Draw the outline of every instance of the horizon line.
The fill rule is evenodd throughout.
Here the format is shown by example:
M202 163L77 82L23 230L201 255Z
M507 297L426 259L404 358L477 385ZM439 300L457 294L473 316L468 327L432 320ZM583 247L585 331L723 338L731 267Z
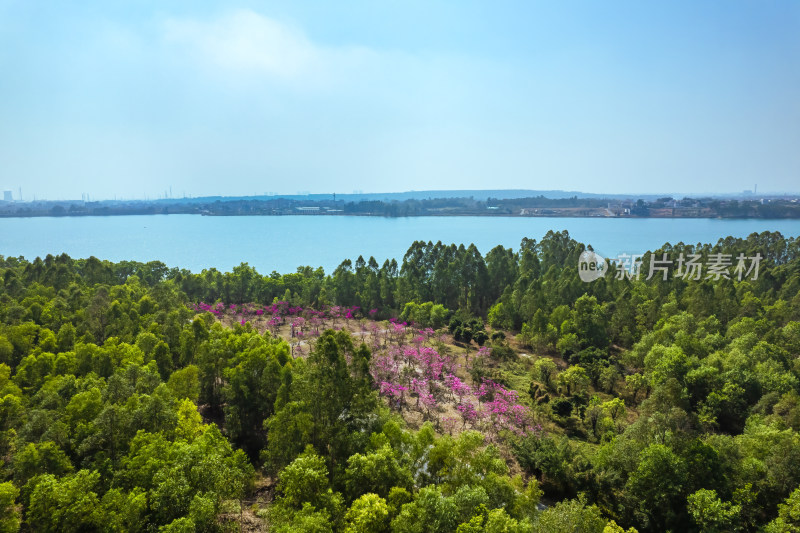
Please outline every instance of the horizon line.
M84 192L85 198L58 199L38 198L34 194L32 199L11 199L11 203L62 202L81 202L85 203L104 202L153 202L213 199L255 199L268 198L272 199L320 196L362 197L369 196L438 193L461 193L461 195L440 196L431 198L465 198L464 193L478 193L529 192L541 196L547 193L558 193L567 198L577 195L591 196L599 199L617 197L642 198L672 198L676 199L695 198L739 198L750 197L754 198L800 196L800 191L766 191L758 193L751 190L745 190L738 192L707 192L697 193L675 192L644 193L610 192L599 193L558 189L533 189L509 188L507 189L430 189L383 192L322 192L300 191L293 193L273 193L230 195L222 194L167 196L122 197L118 196L96 199L92 199L90 194ZM491 197L498 200L524 198L520 197L514 198ZM5 188L4 192L14 192ZM0 200L0 202L10 202L7 200Z

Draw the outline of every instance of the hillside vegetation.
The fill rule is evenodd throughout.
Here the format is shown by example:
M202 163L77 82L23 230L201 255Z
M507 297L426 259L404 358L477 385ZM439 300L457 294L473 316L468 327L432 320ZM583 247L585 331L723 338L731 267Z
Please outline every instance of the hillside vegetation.
M638 279L614 269L590 284L579 279L578 260L585 247L564 233L549 232L541 241L524 239L518 251L497 247L483 255L474 247L414 242L402 261L346 260L331 274L305 266L293 273L261 275L244 263L228 274L209 269L198 274L163 265L50 256L33 260L0 257L0 531L351 531L358 532L643 531L796 531L800 523L800 243L772 232L703 245L663 245L652 257L730 254L733 264L724 276L648 275L649 253ZM762 257L758 275L738 276L734 270L737 255Z

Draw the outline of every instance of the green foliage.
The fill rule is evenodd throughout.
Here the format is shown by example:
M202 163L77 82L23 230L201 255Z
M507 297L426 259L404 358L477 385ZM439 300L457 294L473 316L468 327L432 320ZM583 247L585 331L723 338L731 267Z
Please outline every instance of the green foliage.
M343 512L343 499L341 495L330 488L327 467L324 459L316 454L310 444L303 453L282 470L279 478L278 487L279 496L271 512L271 519L278 529L289 531L312 527L315 532L322 525L333 521L338 523Z
M580 393L586 390L590 383L589 378L584 368L578 365L573 365L558 374L557 380L564 393L568 395Z
M19 513L15 506L15 500L19 494L19 490L10 482L0 483L0 533L12 533L18 531L21 522Z
M738 522L738 516L741 511L741 507L728 502L721 501L714 490L701 489L688 496L688 507L690 515L696 524L700 527L702 531L713 532L731 531Z
M504 329L512 329L514 325L513 317L506 307L502 302L498 302L490 308L487 317L488 322L493 328Z
M403 488L410 489L413 483L412 476L408 469L403 467L398 460L393 449L387 444L372 453L352 455L348 460L348 465L345 472L347 493L354 499L358 494L369 493L374 493L380 496L387 496L392 488Z
M484 330L484 326L481 320L474 318L466 320L459 316L453 317L448 326L448 329L456 341L464 343L468 345L474 339L478 345L482 345L488 340L488 336Z
M227 382L221 391L226 403L224 408L227 425L232 438L236 442L253 456L265 445L263 430L264 420L272 414L281 380L281 361L288 361L289 346L285 341L271 342L265 341L261 338L252 338L248 349L239 353L232 359L224 373Z
M451 312L442 305L431 302L427 302L420 304L413 302L406 303L400 316L401 320L413 323L420 327L430 327L434 329L440 329L446 324Z
M159 527L159 533L193 533L197 530L196 525L190 517L181 517L164 526Z
M209 512L214 516L221 500L242 498L252 483L253 470L242 450L235 451L214 425L203 427L202 432L190 442L185 440L169 441L159 434L139 432L131 443L131 451L121 460L121 467L115 477L121 487L132 489L140 488L146 491L151 511L151 518L156 524L165 525L188 514L196 524L201 523L200 519L209 520Z
M533 378L543 384L548 388L552 388L554 384L558 369L555 363L551 359L545 358L538 358L533 365L532 376Z
M199 370L197 366L193 365L189 365L181 369L177 370L170 375L167 384L174 397L179 399L184 398L193 401L197 401L200 393Z
M369 430L373 423L378 423L379 419L367 417L375 410L377 400L368 380L360 379L358 366L349 367L345 355L349 355L355 364L369 352L365 348L355 349L348 332L327 330L320 336L306 364L299 364L294 367L288 394L288 402L265 422L269 437L261 456L273 471L283 467L302 451L302 443L309 442L317 449L329 451L329 464L345 464L352 451L351 432Z
M796 488L784 502L778 506L778 517L768 524L765 529L766 533L790 532L794 533L800 530L800 488Z
M389 512L388 507L385 500L377 495L370 493L366 493L357 498L345 514L345 533L379 533L385 530L388 522Z
M327 468L324 460L314 452L313 448L309 446L298 458L282 470L278 486L278 490L282 493L281 501L283 505L300 508L306 502L313 504L319 502L329 485Z
M290 274L261 275L246 263L225 274L212 269L196 274L162 265L49 256L43 259L0 258L0 446L6 483L0 484L0 531L209 531L231 526L237 499L251 496L258 451L266 473L279 481L275 500L263 514L274 531L623 531L633 525L641 531L800 531L800 297L799 241L768 232L706 245L666 245L654 254L763 254L759 280L617 279L612 276L584 285L574 268L584 247L564 232L549 232L540 242L524 239L518 251L497 247L483 257L475 247L415 242L402 261L347 260L331 275L305 266ZM469 357L463 376L490 377L522 392L532 420L544 427L531 433L489 432L484 420L456 436L436 436L452 403L447 392L431 388L440 410L430 409L431 422L412 432L379 402L370 372L372 353L344 332L324 331L308 355L294 359L287 344L246 326L225 327L209 313L196 314L185 302L268 303L278 299L296 306L357 305L383 318L399 316L420 326L445 327L464 345L491 343L492 357ZM559 503L537 512L542 491ZM515 462L530 479L510 478ZM534 356L516 358L518 341ZM407 370L398 377L405 384L414 376ZM491 400L483 397L477 409L488 409Z
M175 435L176 439L182 439L191 442L205 431L202 422L202 418L197 409L194 403L187 399L179 401L176 412L177 416L177 421L175 429Z
M279 533L292 533L296 532L309 533L332 533L334 530L330 515L327 510L317 510L310 504L306 502L301 510L294 512L286 512L286 508L278 507L273 508L270 518L271 531L275 531Z
M35 531L52 532L101 531L103 524L103 516L101 504L97 494L100 473L82 470L61 480L50 474L45 474L36 480L26 515L26 521Z
M676 528L681 529L682 521L682 510L688 475L685 462L669 448L660 444L652 444L642 452L638 467L630 476L626 488L628 492L638 503L638 507L635 511L639 521L649 529L665 527L671 529Z
M30 443L16 453L14 457L14 467L15 481L21 486L34 476L47 473L59 476L72 472L73 467L68 457L54 442L47 441L39 444Z
M587 505L585 500L568 500L560 502L541 512L534 523L535 531L540 531L544 533L571 533L575 532L586 533L602 533L606 525L606 521L597 507L593 505Z
M429 486L421 489L414 501L403 506L401 512L391 523L392 531L400 533L434 533L451 531L455 530L460 523L468 521L477 507L488 504L488 497L484 489L474 489L464 486L451 496L445 496L437 486Z
M541 437L534 435L530 435L514 442L514 454L521 467L529 474L535 475L542 480L542 488L550 494L563 495L569 495L574 493L574 478L576 473L576 453L567 438Z

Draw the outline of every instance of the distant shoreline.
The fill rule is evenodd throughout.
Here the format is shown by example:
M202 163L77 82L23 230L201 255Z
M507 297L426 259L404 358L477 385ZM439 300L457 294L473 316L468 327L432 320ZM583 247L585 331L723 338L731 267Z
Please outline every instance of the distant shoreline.
M524 215L514 214L460 213L437 214L433 213L398 215L391 215L364 213L335 214L321 213L309 214L295 213L256 214L252 213L220 214L171 212L171 213L155 212L145 213L98 213L55 215L49 213L33 214L0 214L0 219L37 218L102 218L124 216L153 216L157 215L168 216L183 215L209 217L351 217L378 218L442 218L475 217L498 218L527 218L531 219L558 218L620 219L699 219L744 220L752 219L769 220L795 220L800 219L800 213L789 216L737 216L703 215L696 216L682 215L595 215L563 214L536 214Z
M356 216L398 218L421 216L441 217L460 216L531 218L658 218L727 219L800 219L800 197L684 198L663 197L659 198L551 196L513 196L509 198L495 198L488 195L476 196L381 199L367 195L348 198L318 195L311 197L259 197L137 201L76 201L0 202L0 218L115 216L187 214L207 216Z

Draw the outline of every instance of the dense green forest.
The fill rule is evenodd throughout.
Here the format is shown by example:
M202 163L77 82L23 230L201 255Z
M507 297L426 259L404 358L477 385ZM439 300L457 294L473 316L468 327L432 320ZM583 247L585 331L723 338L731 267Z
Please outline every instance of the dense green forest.
M755 531L800 532L800 241L768 232L706 245L663 245L652 257L726 254L762 257L758 277L722 276L629 276L614 268L603 278L584 284L577 273L583 246L564 232L550 232L540 241L525 238L517 251L498 246L484 255L473 247L414 242L401 262L347 259L332 273L304 266L294 273L261 275L245 263L226 274L213 269L196 274L161 264L74 259L64 255L29 260L0 256L0 438L3 480L0 484L0 531L217 531L490 532Z

